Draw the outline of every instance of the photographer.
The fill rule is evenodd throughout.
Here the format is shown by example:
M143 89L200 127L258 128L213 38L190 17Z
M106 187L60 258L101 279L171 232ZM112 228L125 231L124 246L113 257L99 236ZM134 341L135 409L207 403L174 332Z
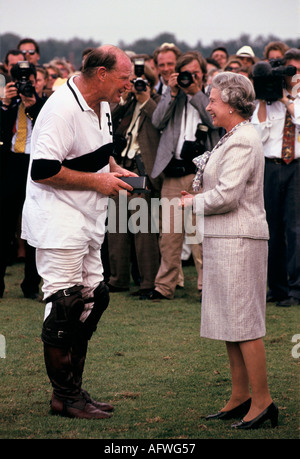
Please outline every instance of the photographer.
M119 147L117 161L120 165L142 176L146 175L149 179L148 187L151 192L140 196L139 200L146 200L146 207L149 213L144 217L148 219L149 228L147 233L139 231L134 234L119 231L119 196L113 198L116 205L116 232L108 232L108 244L110 267L110 274L109 287L111 292L129 290L132 253L135 253L140 283L140 290L133 293L143 299L148 292L153 290L155 277L159 266L159 251L157 234L151 231L150 225L151 221L151 197L159 197L161 186L161 177L154 179L150 178L161 133L153 125L151 119L160 97L153 89L155 82L155 75L150 67L139 58L134 57L134 73L131 79L131 89L128 93L125 101L116 106L112 114L113 127ZM137 211L127 209L127 220ZM136 198L138 194L132 194L128 199L128 206L131 199Z
M189 51L178 58L175 71L168 80L168 87L153 114L152 121L156 128L162 130L162 133L151 177L156 178L159 174L164 173L164 179L162 188L161 197L171 200L176 197L180 198L181 190L187 188L191 191L195 169L192 162L192 157L197 156L215 145L219 138L218 130L213 128L211 116L205 111L209 101L203 90L206 73L206 62L200 53ZM184 228L180 233L171 226L168 232L162 231L160 238L161 264L155 280L155 289L150 296L151 299L159 298L164 299L169 299L173 298L177 283L181 265L181 254L184 237ZM198 290L202 289L202 263L201 248L198 243L191 246L194 259L198 274ZM204 125L207 129L205 142L196 142L196 135L198 125ZM181 222L183 217L182 210L174 209L175 216L171 215L171 225Z
M266 213L270 232L268 270L268 287L267 302L277 302L277 306L286 307L300 304L300 249L299 245L300 211L299 189L300 179L300 145L299 141L300 129L300 96L299 92L300 50L296 49L290 49L285 53L283 62L284 67L275 67L273 73L281 73L282 88L276 101L268 100L268 90L273 80L270 74L266 90L266 100L259 100L251 121L260 132L264 148L265 162L265 169L264 190ZM294 66L297 75L292 76L291 67L287 66ZM254 73L254 87L256 87L255 68Z
M11 246L18 232L20 222L20 218L25 197L26 182L30 155L30 145L32 129L39 112L44 102L38 97L35 91L36 75L35 66L25 61L21 61L11 68L11 82L7 83L1 106L1 139L3 143L3 152L6 156L6 160L1 187L1 224L0 257L0 297L2 297L5 289L4 277L9 260ZM35 250L25 242L25 276L21 286L25 298L38 298L40 278L37 273L35 263Z

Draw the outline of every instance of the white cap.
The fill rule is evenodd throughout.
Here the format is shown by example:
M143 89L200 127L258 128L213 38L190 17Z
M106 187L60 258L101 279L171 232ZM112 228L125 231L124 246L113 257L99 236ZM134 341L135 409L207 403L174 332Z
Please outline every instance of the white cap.
M251 47L249 46L243 46L238 50L236 54L237 56L246 57L255 58L255 55Z

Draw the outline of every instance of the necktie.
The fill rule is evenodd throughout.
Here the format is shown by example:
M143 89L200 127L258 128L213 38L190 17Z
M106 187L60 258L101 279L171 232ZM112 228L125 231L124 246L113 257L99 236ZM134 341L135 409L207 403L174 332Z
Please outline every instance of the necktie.
M18 117L18 125L16 141L15 143L14 150L17 153L24 153L25 151L25 147L27 135L27 117L25 113L25 108L22 102L19 106Z
M293 124L291 115L287 109L286 111L286 115L284 128L283 135L282 154L282 158L285 163L288 164L292 161L293 161L295 152L295 125Z

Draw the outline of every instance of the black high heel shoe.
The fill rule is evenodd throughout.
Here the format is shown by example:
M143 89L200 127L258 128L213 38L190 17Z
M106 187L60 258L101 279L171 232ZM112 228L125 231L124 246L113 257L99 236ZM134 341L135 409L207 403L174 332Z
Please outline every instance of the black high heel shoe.
M249 411L251 403L251 398L250 398L244 402L231 410L227 411L219 411L218 413L206 416L206 420L222 419L223 420L231 419L236 418L243 416Z
M278 414L279 412L277 406L272 402L269 406L256 417L249 421L240 420L242 421L232 425L231 427L237 429L254 429L258 428L261 424L267 420L270 420L272 428L274 428L278 426Z

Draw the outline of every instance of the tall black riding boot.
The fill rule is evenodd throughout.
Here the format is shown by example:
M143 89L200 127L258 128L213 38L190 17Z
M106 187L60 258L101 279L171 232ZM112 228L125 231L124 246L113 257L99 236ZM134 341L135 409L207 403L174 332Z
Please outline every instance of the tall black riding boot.
M56 348L44 343L44 356L47 372L53 388L53 391L51 403L52 413L70 417L90 419L103 419L108 418L112 415L103 411L92 404L83 395L81 388L81 383L76 376L78 370L74 371L71 348Z
M114 407L110 404L102 402L99 402L91 398L88 392L82 388L82 378L86 357L88 342L83 340L76 343L72 345L71 350L71 358L73 371L74 381L77 387L81 392L86 401L102 411L107 411L109 412L114 410Z

